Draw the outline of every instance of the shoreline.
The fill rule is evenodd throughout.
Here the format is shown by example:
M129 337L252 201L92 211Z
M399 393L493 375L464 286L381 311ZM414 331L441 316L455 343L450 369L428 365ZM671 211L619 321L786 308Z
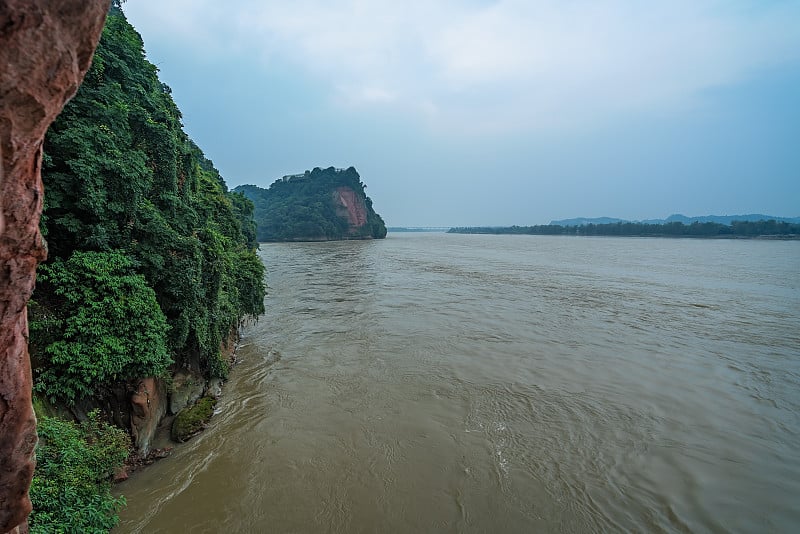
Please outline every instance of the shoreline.
M189 442L193 438L205 431L209 423L217 413L216 408L208 418L204 420L200 429L190 435L184 441L175 441L172 437L172 426L178 414L166 414L159 422L151 440L151 446L147 454L143 456L132 446L123 466L113 476L112 483L115 488L140 472L160 460L170 457L176 448ZM205 391L191 406L195 406L202 398L209 397L219 400L224 393L224 385L231 378L227 380L213 379L206 380ZM236 355L240 345L241 331L237 330L235 340L231 342L232 347L229 351L226 358L229 362L230 367L229 373L233 372L238 363ZM218 381L216 387L210 385L214 380ZM223 346L222 350L224 355L226 351Z

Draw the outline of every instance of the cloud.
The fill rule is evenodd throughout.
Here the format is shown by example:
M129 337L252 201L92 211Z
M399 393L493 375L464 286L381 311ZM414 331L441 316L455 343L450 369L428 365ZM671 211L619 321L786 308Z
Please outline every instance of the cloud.
M374 103L378 104L385 103L390 103L396 100L397 95L391 91L381 87L373 86L357 86L353 87L345 85L340 85L338 89L343 101L350 103L352 105L357 105L363 103Z
M417 116L435 130L469 132L504 132L532 129L572 128L641 113L662 112L689 106L705 89L737 83L771 66L800 61L800 3L789 1L751 1L682 0L643 2L632 0L500 0L496 1L414 0L348 0L333 2L302 0L291 2L242 0L223 3L209 0L177 1L136 0L124 5L132 20L146 36L159 32L159 39L175 39L199 54L248 56L263 69L289 64L328 89L331 103L349 108L381 106Z

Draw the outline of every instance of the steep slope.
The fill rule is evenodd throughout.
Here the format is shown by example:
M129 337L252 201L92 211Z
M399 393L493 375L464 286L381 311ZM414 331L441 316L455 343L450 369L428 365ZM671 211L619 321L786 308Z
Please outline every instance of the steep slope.
M257 226L257 237L259 241L318 241L356 239L378 239L386 237L386 229L383 219L374 211L371 200L364 192L365 186L355 168L341 169L330 168L324 169L316 168L303 174L286 176L276 181L267 190L253 185L239 186L234 190L243 194L255 204L255 218Z
M168 411L177 411L227 375L232 339L244 317L264 312L264 266L256 254L252 203L239 194L229 192L221 175L182 129L180 113L167 86L158 79L157 68L146 59L142 39L124 17L120 0L113 0L94 58L82 86L45 135L42 175L46 193L41 227L49 249L47 262L40 265L35 292L29 306L31 355L37 411L50 434L42 439L37 470L30 491L34 506L30 525L41 532L94 532L114 525L116 504L109 491L109 478L120 441L112 438L108 451L95 449L115 433L108 421L129 432L140 455L147 455L158 420ZM84 421L81 426L55 418L56 414ZM199 385L199 391L181 392L185 384ZM95 408L100 413L97 425L91 423Z
M31 340L36 358L36 389L45 397L74 406L113 387L116 382L160 375L171 361L177 368L190 368L209 377L226 375L226 366L219 348L244 315L257 315L263 311L263 268L253 249L255 241L247 235L254 206L240 195L228 192L223 178L182 129L181 116L168 87L159 81L156 67L146 60L142 40L115 2L109 14L91 67L77 94L47 132L44 147L43 179L47 193L42 227L49 246L49 259L43 266L32 309ZM133 338L136 323L150 326L147 341ZM128 299L112 299L116 292L130 295Z

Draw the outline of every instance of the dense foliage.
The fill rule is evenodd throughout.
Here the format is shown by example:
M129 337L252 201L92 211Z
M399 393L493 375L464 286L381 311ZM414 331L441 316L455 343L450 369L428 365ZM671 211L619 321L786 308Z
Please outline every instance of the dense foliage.
M36 389L54 402L61 399L71 403L77 399L98 393L97 388L119 381L148 376L163 376L171 362L167 350L167 321L156 300L155 293L142 275L133 273L133 261L118 251L108 252L76 251L65 261L58 258L40 269L38 293L47 299L46 304L41 300L36 304L38 320L32 324L32 336L42 344L40 357L48 363L40 369Z
M129 439L125 432L100 421L98 413L93 411L85 422L79 424L41 415L38 416L38 426L39 442L36 449L37 465L30 491L33 509L29 519L31 533L97 533L106 532L118 522L116 511L124 502L124 498L114 498L111 494L111 475L122 465L128 453Z
M576 226L549 225L498 227L459 227L450 229L449 233L482 234L512 234L557 235L606 236L637 236L690 237L771 237L786 238L800 236L800 224L765 220L760 221L734 221L729 225L712 222L695 222L688 225L678 222L655 224L628 222L621 222L609 224L591 224Z
M146 60L141 37L127 21L117 0L113 2L91 67L74 99L68 103L45 137L42 173L46 194L42 226L49 248L48 262L40 266L37 287L29 308L31 353L36 391L58 406L72 407L88 399L99 400L114 388L123 390L144 376L167 376L175 367L189 368L208 377L225 377L229 369L220 349L246 316L264 312L264 266L256 254L254 205L241 194L229 192L221 175L182 129L181 116L168 87L159 81L156 67ZM30 520L33 532L105 532L116 523L116 510L122 502L109 494L109 476L128 454L129 442L126 432L104 425L95 414L81 425L42 415L39 421L38 463L31 492L35 508Z
M326 169L315 168L300 175L288 176L276 181L266 190L253 185L240 186L235 189L254 202L257 227L257 237L259 241L314 240L329 240L371 238L385 238L387 229L381 217L374 211L371 199L365 195L365 186L353 166L345 170L331 167ZM336 203L335 191L339 188L348 188L363 200L366 212L366 224L357 228L351 227L341 206Z
M43 172L46 194L43 228L49 247L49 261L41 267L42 281L34 296L31 326L38 390L59 401L72 402L78 397L91 395L108 382L163 373L171 359L178 365L194 365L210 376L226 376L228 366L220 356L220 347L244 316L263 313L264 269L255 252L253 204L238 193L229 193L218 171L182 129L180 112L171 97L169 88L158 80L156 67L146 60L142 40L116 4L109 14L93 63L76 97L70 101L46 135Z

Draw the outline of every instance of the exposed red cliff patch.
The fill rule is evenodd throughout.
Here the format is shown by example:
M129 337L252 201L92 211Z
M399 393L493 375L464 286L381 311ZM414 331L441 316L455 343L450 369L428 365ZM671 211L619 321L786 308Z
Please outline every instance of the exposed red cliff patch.
M350 233L354 233L366 224L367 220L367 209L364 199L358 195L350 187L339 187L334 190L334 202L337 207L337 215L347 218L350 228Z
M0 0L0 180L0 532L27 532L26 518L31 508L28 492L35 464L33 454L37 439L31 397L32 379L27 347L28 330L26 305L34 286L36 265L46 257L46 246L39 231L43 192L40 172L43 140L46 131L67 100L74 95L87 70L100 35L109 5L109 0Z

